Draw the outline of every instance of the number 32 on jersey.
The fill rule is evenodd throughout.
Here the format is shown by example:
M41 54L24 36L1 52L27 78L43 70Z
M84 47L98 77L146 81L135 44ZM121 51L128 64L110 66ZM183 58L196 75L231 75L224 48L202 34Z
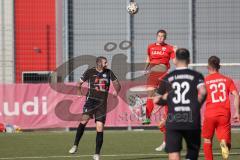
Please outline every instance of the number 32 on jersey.
M173 102L176 104L180 104L178 103L185 104L189 104L190 102L190 100L188 99L186 99L186 94L189 92L190 86L188 82L185 81L181 83L177 82L174 82L172 85L173 90L174 89L175 96L173 98Z

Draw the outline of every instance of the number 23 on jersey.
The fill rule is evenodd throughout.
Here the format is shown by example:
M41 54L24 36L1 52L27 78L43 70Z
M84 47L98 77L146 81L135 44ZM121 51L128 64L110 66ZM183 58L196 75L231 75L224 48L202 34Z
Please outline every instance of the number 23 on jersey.
M225 83L220 83L216 84L211 84L209 87L211 91L211 95L212 103L217 103L226 101L226 87Z

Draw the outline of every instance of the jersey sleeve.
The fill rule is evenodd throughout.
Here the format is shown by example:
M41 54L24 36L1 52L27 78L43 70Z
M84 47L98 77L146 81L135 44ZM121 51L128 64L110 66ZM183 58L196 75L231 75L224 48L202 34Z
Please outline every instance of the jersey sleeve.
M113 81L117 80L117 79L116 75L111 71L113 70L110 70L110 77L111 81Z
M157 92L159 95L163 95L168 92L169 92L169 91L171 87L171 86L167 79L168 77L169 76L165 76L160 83L159 88L158 86Z
M197 88L198 88L203 85L205 85L204 76L201 74L199 74L196 80L197 80Z
M81 79L79 80L84 82L88 80L89 78L89 70L86 70L80 78Z
M229 88L230 92L237 91L237 89L233 81L233 80L230 79L230 84Z

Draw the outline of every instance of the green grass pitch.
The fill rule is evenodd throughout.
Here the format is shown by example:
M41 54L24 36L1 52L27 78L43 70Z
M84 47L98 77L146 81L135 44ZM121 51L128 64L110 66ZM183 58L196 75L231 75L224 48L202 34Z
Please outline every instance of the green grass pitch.
M9 134L4 133L0 135L0 160L8 159L9 160L21 159L26 160L39 160L43 159L62 160L77 160L75 159L87 160L91 159L95 149L95 131L86 131L80 143L79 149L77 153L73 155L68 154L68 151L72 145L73 140L76 132L32 132ZM105 131L104 138L104 142L101 154L102 154L101 159L108 160L152 160L167 159L167 156L165 152L155 152L154 149L161 143L162 139L162 135L159 131L155 130L151 130L147 131L143 131L139 132L133 131ZM240 133L232 133L232 148L231 153L230 160L240 160ZM213 151L215 154L215 159L221 159L219 144L215 141ZM201 155L199 159L204 159L202 153L202 148L201 150ZM181 151L184 155L185 150Z

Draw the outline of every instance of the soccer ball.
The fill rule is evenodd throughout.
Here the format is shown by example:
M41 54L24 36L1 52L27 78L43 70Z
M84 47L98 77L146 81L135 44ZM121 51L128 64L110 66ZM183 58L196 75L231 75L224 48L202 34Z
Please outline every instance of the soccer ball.
M138 6L136 2L130 2L127 7L127 10L129 14L133 15L137 13L138 11Z

